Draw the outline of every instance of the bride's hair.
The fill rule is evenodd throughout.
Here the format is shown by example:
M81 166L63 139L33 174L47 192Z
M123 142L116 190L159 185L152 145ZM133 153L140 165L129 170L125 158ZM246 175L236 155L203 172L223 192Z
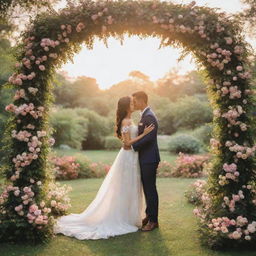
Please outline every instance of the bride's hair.
M121 128L123 119L126 117L130 108L131 98L128 96L127 96L119 99L117 106L116 117L116 134L118 138L121 138Z

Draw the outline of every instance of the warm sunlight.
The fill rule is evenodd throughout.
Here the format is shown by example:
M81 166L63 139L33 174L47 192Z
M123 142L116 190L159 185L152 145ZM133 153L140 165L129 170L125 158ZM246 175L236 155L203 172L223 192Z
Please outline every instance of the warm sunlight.
M111 37L108 41L109 48L106 48L103 42L97 40L94 44L94 50L89 50L84 47L80 53L74 57L73 63L69 62L61 69L67 71L70 77L85 76L96 78L99 85L102 89L108 88L114 84L128 78L128 74L133 70L139 70L149 76L152 81L154 81L164 76L170 69L177 69L181 75L196 68L196 66L191 56L187 56L184 60L178 62L180 55L180 49L177 49L169 47L158 49L160 43L160 39L154 38L149 38L142 40L136 37L127 38L122 46L119 41ZM211 7L217 7L224 11L233 13L239 11L242 7L242 6L239 0L224 1L220 0L199 0L196 5L205 5ZM190 0L177 0L173 2L185 4L191 2ZM64 0L57 6L60 8L66 5Z
M102 89L104 89L127 78L131 70L139 70L149 76L152 81L156 80L162 77L172 68L176 68L183 74L188 71L195 69L195 65L191 57L187 57L178 63L178 59L180 56L180 49L170 48L172 47L157 49L160 44L160 39L152 38L142 40L137 37L127 38L122 46L119 41L113 38L108 39L109 47L107 49L103 42L98 41L96 42L93 50L89 50L84 47L80 53L74 57L74 65L70 62L63 66L63 70L68 72L69 76L74 77L85 75L91 77L96 78L99 85Z

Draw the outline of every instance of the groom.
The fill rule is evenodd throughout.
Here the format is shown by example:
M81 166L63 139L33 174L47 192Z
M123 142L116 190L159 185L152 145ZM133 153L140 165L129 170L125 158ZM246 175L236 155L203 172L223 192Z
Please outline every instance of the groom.
M148 96L144 91L140 91L133 94L133 101L135 110L141 110L141 119L138 126L138 131L139 135L143 133L145 127L153 124L155 128L152 132L148 134L140 140L136 142L132 145L132 149L139 152L139 160L141 172L141 176L146 202L146 218L143 219L142 224L142 231L151 231L158 227L158 195L156 185L156 174L158 166L160 159L159 151L157 141L157 134L158 124L157 119L155 115L148 105Z

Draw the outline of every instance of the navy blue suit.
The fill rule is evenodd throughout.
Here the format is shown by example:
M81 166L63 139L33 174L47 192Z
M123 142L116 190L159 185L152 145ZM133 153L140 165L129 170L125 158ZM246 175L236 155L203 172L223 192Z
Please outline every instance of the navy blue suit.
M139 123L138 130L139 135L143 133L145 126L148 126L153 123L155 127L153 131L152 131L141 139L133 144L132 146L134 150L139 152L139 158L141 173L141 177L147 206L146 210L146 214L148 215L150 221L154 222L158 222L158 195L156 187L156 176L158 165L160 161L160 156L157 141L157 137L158 123L157 119L155 115L150 108L147 108L143 114Z

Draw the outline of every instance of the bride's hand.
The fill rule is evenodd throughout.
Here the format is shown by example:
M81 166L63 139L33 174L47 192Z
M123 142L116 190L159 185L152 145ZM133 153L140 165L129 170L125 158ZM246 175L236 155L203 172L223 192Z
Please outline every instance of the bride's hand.
M155 127L154 124L150 124L150 125L145 127L143 134L146 135L150 133L150 132L154 130Z

